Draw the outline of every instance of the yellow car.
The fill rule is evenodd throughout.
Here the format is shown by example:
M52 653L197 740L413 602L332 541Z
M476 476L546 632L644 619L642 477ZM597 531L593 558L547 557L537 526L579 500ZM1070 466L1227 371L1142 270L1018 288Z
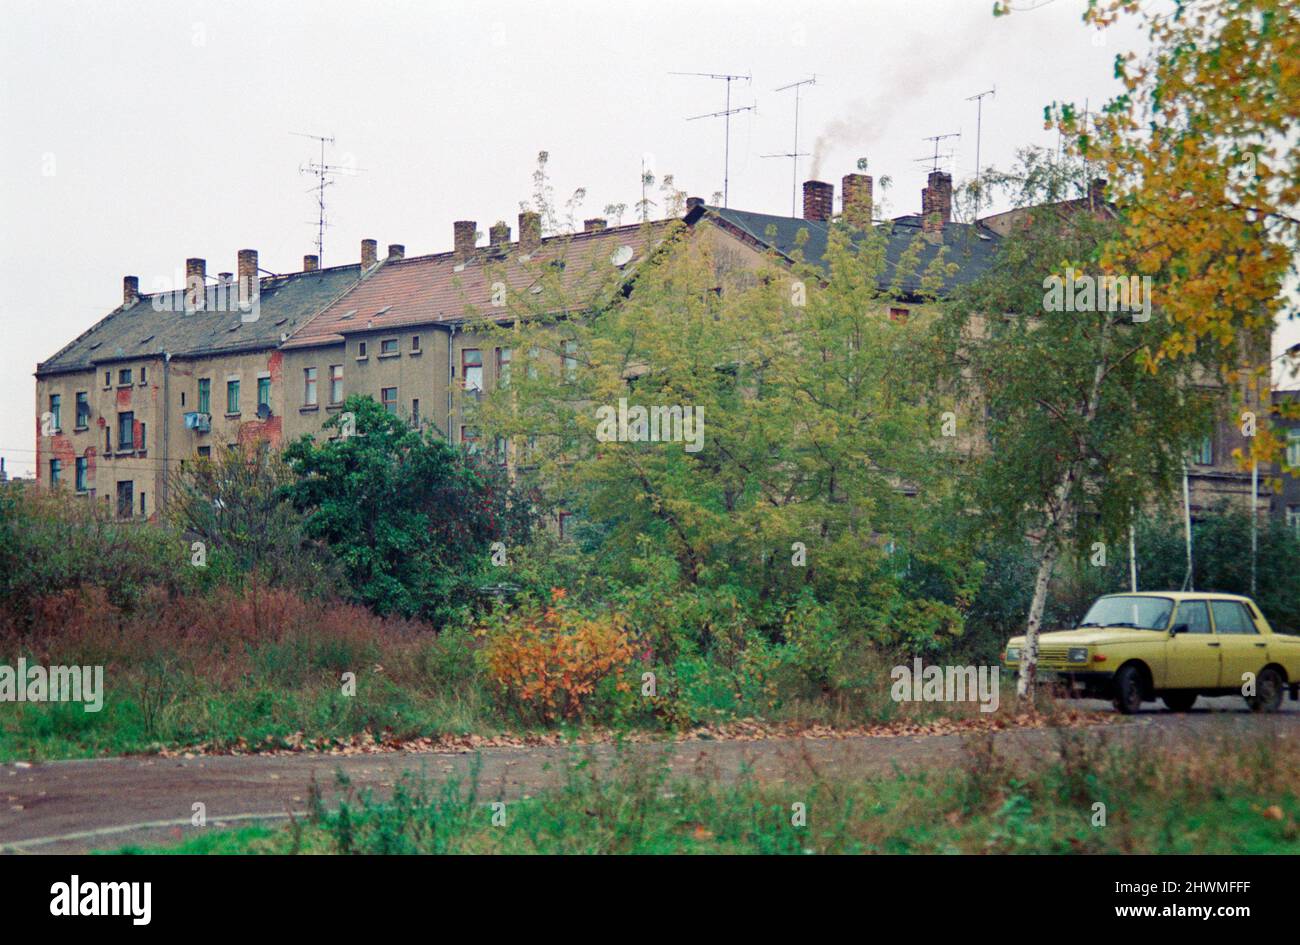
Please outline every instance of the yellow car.
M1231 594L1187 592L1146 592L1105 595L1096 601L1075 630L1040 633L1038 644L1038 668L1066 680L1071 695L1112 699L1120 713L1137 713L1143 702L1160 698L1173 712L1189 711L1199 695L1243 694L1252 710L1272 712L1278 709L1286 688L1296 700L1300 686L1300 637L1275 633L1255 603L1247 597ZM1021 636L1009 640L1003 659L1009 668L1018 670L1026 639Z

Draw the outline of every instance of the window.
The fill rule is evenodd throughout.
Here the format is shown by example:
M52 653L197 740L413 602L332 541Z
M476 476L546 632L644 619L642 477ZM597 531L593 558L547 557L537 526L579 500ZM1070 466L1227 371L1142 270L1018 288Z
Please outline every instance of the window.
M107 455L111 454L112 447L111 438L111 429L107 424L104 429L104 446L105 454Z
M1179 604L1175 624L1186 624L1188 633L1197 634L1206 634L1211 632L1209 612L1205 601L1185 601Z
M211 458L211 446L199 446L196 454L201 458Z
M891 307L889 310L889 320L896 322L906 322L909 316L909 309L902 307Z
M1241 604L1233 601L1212 601L1210 605L1213 613L1216 632L1222 634L1257 634L1258 630L1250 616Z
M132 515L134 504L133 481L117 481L117 515L121 518L128 518Z
M139 384L143 386L147 385L147 366L142 366L139 373Z
M269 409L271 396L271 378L267 377L259 377L257 380L257 403L258 407L267 406Z
M577 360L576 356L577 346L576 340L565 340L563 348L564 352L563 363L563 377L566 382L571 382L575 380L577 369Z
M1294 467L1300 467L1300 428L1288 430L1287 434L1286 461L1287 465Z
M77 492L87 492L88 459L84 456L75 458L75 488Z
M119 370L118 375L118 385L121 386L130 385L132 382L132 370L128 368Z
M139 496L139 511L142 516L146 515L146 493L142 491Z
M510 379L510 370L512 355L512 348L496 348L496 369L497 385L500 389L509 387Z
M558 512L558 526L559 538L562 540L572 537L572 523L573 513L563 512Z
M469 454L477 454L479 447L480 432L477 428L466 426L461 426L461 441Z
M186 406L186 392L181 390L180 397L180 404L182 407Z
M106 388L111 386L111 371L105 371L104 380L104 385Z
M227 397L226 414L238 414L240 411L240 380L231 380L227 382Z
M57 459L51 459L49 462L50 480L51 486L56 486L60 483L61 465L61 461Z
M142 421L139 425L139 436L137 445L137 449L141 452L146 451L147 447L146 440L147 424Z
M399 354L398 339L385 339L381 340L381 348L380 352L381 356L389 356Z
M467 393L476 398L483 388L483 369L482 352L478 349L463 349L462 354L462 375L464 388Z
M385 410L392 414L397 414L397 397L398 389L394 387L381 388L381 402Z
M527 376L530 380L538 378L538 374L536 362L539 356L539 349L535 347L531 347L528 353Z
M1300 505L1291 504L1286 507L1286 524L1295 531L1297 538L1300 538Z
M367 342L361 340L358 344L358 360L367 358Z
M343 402L343 365L330 365L330 403L337 404Z
M498 464L504 466L508 464L508 445L509 441L507 437L499 435L495 437L494 448L495 457Z
M421 350L421 339L419 335L414 335L411 339L411 354L419 354Z
M1192 458L1194 463L1198 465L1213 465L1214 461L1213 437L1209 435L1205 435L1194 453Z
M211 383L210 379L204 378L198 380L197 407L197 412L202 413L211 413L210 406Z
M420 422L420 402L418 398L412 400L411 416L412 424L418 426Z
M75 424L78 429L84 429L89 426L90 414L90 409L88 399L88 394L85 392L77 392L75 402L76 417Z
M53 430L57 432L61 430L61 396L56 394L49 396L49 409L52 419L51 421Z
M313 406L317 404L317 368L311 367L304 369L304 397L303 401L304 405Z
M132 411L118 413L118 447L119 451L133 450L135 441L134 432L134 415Z

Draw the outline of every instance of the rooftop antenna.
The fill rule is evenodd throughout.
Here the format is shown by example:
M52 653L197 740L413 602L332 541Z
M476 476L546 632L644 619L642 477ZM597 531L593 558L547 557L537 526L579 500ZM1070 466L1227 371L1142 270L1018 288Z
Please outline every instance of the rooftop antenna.
M932 165L931 170L936 172L939 168L940 156L940 149L939 145L940 141L949 138L960 138L960 132L925 137L921 140L934 141L934 154L931 156L921 157L913 160L920 162L920 161L931 162ZM952 156L950 152L945 156Z
M701 77L725 81L726 85L725 110L689 117L688 121L720 117L724 117L724 175L723 206L727 207L729 196L729 160L730 118L733 114L757 110L755 105L731 108L731 83L742 80L749 84L753 78L749 75L708 73L702 72L669 72L673 75Z
M792 159L792 217L797 216L798 174L797 167L799 157L808 154L798 151L799 122L800 99L802 86L816 84L816 78L815 74L810 77L775 89L776 93L793 89L795 93L794 130L794 143L791 153L764 155L762 157L786 157Z
M318 207L318 217L316 223L318 234L316 244L319 267L324 267L323 232L328 225L325 203L325 188L332 185L334 176L341 173L353 173L361 169L342 165L328 164L325 159L325 145L335 143L334 137L298 132L290 132L291 135L309 138L318 141L320 148L320 160L300 165L298 173L315 175L317 183L311 190L315 191Z
M982 101L985 96L995 96L996 86L967 98L966 101L977 100L977 132L975 186L976 194L975 217L978 218L983 195L980 184L980 151L982 132Z

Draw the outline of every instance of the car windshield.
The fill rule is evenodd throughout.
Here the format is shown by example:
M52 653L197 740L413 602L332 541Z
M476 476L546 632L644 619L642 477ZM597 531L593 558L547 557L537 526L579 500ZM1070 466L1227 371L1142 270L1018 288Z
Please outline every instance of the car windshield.
M1097 626L1120 626L1153 630L1165 630L1174 602L1168 598L1118 595L1100 598L1091 607L1081 623L1080 627Z

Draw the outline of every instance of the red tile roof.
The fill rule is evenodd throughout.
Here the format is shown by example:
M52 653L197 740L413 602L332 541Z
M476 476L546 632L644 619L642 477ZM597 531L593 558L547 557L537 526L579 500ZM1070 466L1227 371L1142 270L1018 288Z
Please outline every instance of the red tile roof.
M622 283L636 266L666 238L678 221L654 222L546 238L530 255L520 254L518 243L510 243L504 256L491 256L491 247L479 247L464 265L451 252L384 262L291 335L283 347L294 348L340 343L346 333L459 321L474 317L502 319L535 310L547 300L564 298L568 310L583 310ZM492 306L493 284L506 283L506 308ZM614 264L617 252L627 257L630 248L630 258L620 266ZM529 291L545 282L542 292Z

